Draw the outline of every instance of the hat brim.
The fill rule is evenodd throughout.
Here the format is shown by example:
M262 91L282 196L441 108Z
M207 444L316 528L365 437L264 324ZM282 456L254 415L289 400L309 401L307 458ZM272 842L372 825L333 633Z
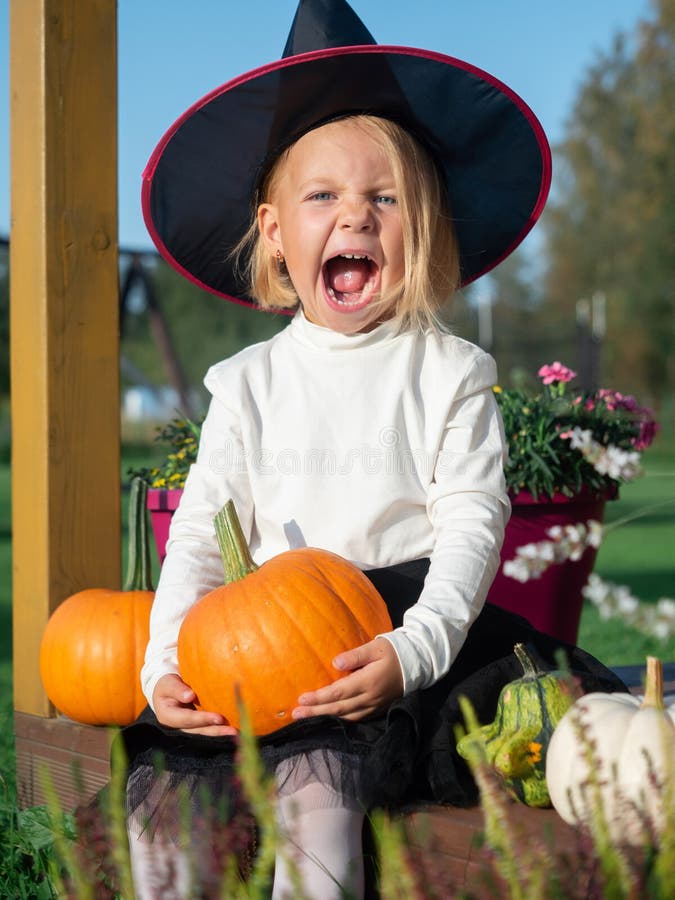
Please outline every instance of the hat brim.
M521 243L542 212L551 182L551 151L542 128L529 106L499 79L463 61L431 51L380 44L313 51L284 59L246 73L209 93L185 112L160 140L143 174L142 203L146 226L161 255L179 272L205 290L243 305L256 305L228 256L250 226L255 191L263 167L276 152L316 125L341 115L370 114L392 119L412 131L428 147L444 176L460 250L461 281L464 286L495 267Z

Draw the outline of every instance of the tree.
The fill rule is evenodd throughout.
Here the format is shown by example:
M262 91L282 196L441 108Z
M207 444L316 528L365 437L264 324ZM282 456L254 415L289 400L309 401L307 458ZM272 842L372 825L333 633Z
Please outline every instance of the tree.
M458 294L446 319L455 333L480 345L494 356L497 363L499 381L501 386L522 386L537 383L536 372L543 365L561 357L560 343L564 338L564 327L550 328L550 309L542 305L541 272L542 260L530 249L519 248L487 275ZM490 327L480 328L481 308L485 304L490 309L484 311Z
M653 0L653 19L640 23L633 35L618 35L610 52L602 55L589 70L579 92L565 138L556 151L562 164L557 190L544 219L550 261L545 295L553 318L573 320L575 301L601 291L607 299L607 335L603 351L602 381L657 402L669 395L675 386L675 366L671 355L675 339L675 10L675 0Z
M6 398L9 394L10 375L9 350L9 289L8 246L4 241L0 243L0 398Z

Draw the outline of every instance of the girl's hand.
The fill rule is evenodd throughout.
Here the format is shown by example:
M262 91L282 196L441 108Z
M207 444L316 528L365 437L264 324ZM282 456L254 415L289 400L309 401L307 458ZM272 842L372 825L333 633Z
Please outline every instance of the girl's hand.
M238 734L237 729L227 724L223 716L217 713L211 713L195 709L196 693L176 674L166 674L159 679L153 691L153 704L157 718L161 724L169 727L178 728L190 733L214 736L232 736Z
M397 656L391 643L382 637L336 656L332 663L339 670L351 670L351 672L330 685L301 695L298 700L299 705L293 711L292 715L295 720L322 714L337 715L349 720L358 720L386 709L394 699L403 695L403 678Z

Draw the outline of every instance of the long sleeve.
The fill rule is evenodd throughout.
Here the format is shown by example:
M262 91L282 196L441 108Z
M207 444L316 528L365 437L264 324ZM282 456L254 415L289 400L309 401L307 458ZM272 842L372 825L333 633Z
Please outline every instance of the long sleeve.
M217 545L213 521L216 513L230 498L234 501L245 535L250 535L253 518L253 510L247 475L243 466L231 464L231 460L241 459L241 437L238 416L219 399L213 398L203 425L197 461L190 470L179 507L173 516L167 549L151 613L150 638L141 675L143 691L150 704L156 683L163 675L178 672L176 645L180 626L188 610L199 598L223 583L223 570Z
M491 357L482 355L474 362L461 387L451 408L427 497L427 512L433 528L434 542L429 571L419 601L406 612L402 626L387 636L395 648L404 672L404 693L431 685L448 671L463 643L470 626L480 611L499 565L499 554L510 509L505 489L503 472L504 442L501 421L491 390L497 375Z

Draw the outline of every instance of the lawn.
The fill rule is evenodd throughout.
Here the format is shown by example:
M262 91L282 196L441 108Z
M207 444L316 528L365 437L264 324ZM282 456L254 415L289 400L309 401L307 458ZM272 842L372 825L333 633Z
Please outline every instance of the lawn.
M647 508L647 513L609 532L599 552L596 569L603 579L629 586L634 594L644 601L652 603L664 596L675 597L675 453L675 447L657 447L645 454L645 477L622 489L621 498L608 504L606 519L608 526ZM22 849L15 802L11 649L11 559L10 472L8 463L0 463L0 574L0 680L0 835L0 896L10 896L2 891L8 871L13 868L13 896L36 896L29 887L35 883L34 859ZM609 665L640 663L648 652L669 661L675 660L675 635L665 642L646 637L618 621L601 621L596 611L587 602L582 617L579 645ZM138 466L150 463L154 451L137 447L126 451L121 475L125 483L128 466ZM26 893L19 889L17 866L25 880Z
M607 504L605 525L609 526L635 515L634 519L608 532L598 554L595 571L604 580L629 587L634 595L643 601L652 603L663 597L675 598L675 446L663 447L657 443L644 457L645 476L622 488L620 499ZM648 652L675 661L675 636L664 642L649 639L615 620L601 621L594 607L585 603L578 644L609 665L623 665L640 661Z

